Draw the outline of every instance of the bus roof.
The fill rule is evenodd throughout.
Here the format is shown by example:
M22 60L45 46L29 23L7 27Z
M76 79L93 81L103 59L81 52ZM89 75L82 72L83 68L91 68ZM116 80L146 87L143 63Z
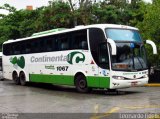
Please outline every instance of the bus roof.
M54 29L46 31L35 33L31 36L30 37L22 38L14 40L9 40L3 43L4 44L15 42L21 41L23 40L27 40L36 38L48 36L56 34L65 33L73 31L85 29L90 28L99 28L103 30L106 28L120 28L127 29L138 30L137 28L129 26L124 25L110 24L92 24L94 25L90 25L82 26L84 25L77 26L74 28L68 29L62 28Z
M54 29L40 32L32 34L32 36L36 36L40 35L47 34L60 31L65 30L67 29L65 28L56 28L58 29Z

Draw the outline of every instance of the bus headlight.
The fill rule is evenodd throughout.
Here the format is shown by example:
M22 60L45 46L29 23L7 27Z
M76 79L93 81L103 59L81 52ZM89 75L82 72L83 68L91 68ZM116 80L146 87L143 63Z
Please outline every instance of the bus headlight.
M124 80L124 77L120 76L112 76L112 78L119 80Z

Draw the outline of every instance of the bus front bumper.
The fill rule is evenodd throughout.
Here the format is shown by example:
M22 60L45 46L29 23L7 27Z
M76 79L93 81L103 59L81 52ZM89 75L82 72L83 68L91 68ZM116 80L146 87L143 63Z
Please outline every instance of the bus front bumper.
M148 78L143 78L141 79L137 79L133 80L135 79L127 80L120 80L112 79L110 87L110 89L126 88L131 87L143 86L145 86L143 85L148 84Z

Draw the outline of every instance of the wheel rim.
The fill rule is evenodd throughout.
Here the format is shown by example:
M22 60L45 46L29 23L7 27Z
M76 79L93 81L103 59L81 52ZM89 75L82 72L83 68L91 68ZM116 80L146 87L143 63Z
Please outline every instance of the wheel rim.
M86 88L86 81L84 80L80 80L79 83L79 87L82 89Z

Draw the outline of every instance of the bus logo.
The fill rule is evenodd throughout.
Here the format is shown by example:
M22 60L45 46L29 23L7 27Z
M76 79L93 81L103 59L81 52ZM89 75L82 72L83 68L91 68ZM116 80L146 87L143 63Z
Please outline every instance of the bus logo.
M71 53L67 55L68 59L67 63L68 62L70 64L74 64L83 63L85 60L85 55L82 53L77 51L75 52L71 52Z
M136 78L136 75L134 75L133 78Z
M25 60L23 56L22 56L18 58L16 56L12 58L11 56L10 61L13 65L18 65L19 67L23 69L25 66Z

